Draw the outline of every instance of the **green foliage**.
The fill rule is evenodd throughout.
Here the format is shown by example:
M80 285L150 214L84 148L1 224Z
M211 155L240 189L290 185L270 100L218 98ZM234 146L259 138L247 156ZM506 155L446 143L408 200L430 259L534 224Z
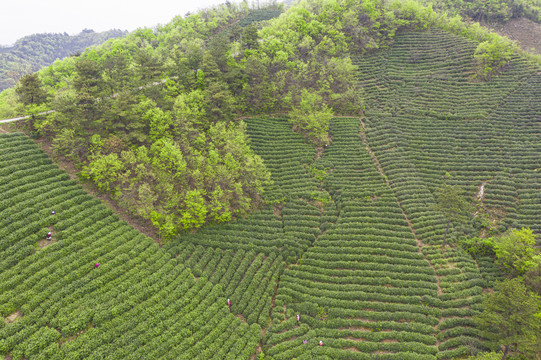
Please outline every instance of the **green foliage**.
M333 115L333 111L324 104L321 97L317 93L304 89L303 89L300 95L300 101L298 106L294 106L289 114L294 130L300 132L306 136L316 145L320 146L329 142L329 135L328 135L330 120Z
M535 293L540 296L541 296L541 265L538 265L538 266L531 268L525 273L523 277L525 285L529 288L529 290Z
M483 304L484 308L484 312L475 318L476 321L483 330L483 334L492 342L504 348L504 355L502 359L506 357L509 351L519 354L527 355L533 353L538 353L539 348L537 342L541 335L541 317L539 316L541 309L541 302L539 297L527 291L526 287L519 279L515 279L505 280L496 286L495 293L488 296Z
M450 221L464 221L470 214L472 207L463 194L463 191L457 186L447 184L443 184L435 190L434 196L436 201L435 210L442 212L445 217Z
M435 0L424 0L423 3L432 5L436 9L447 12L454 15L458 14L478 21L490 21L505 22L512 18L525 17L536 22L541 22L541 1L537 0L473 0L457 1Z
M500 237L495 239L494 244L494 248L497 259L497 263L505 268L508 273L513 276L520 276L524 274L529 270L541 264L541 252L535 248L535 236L529 228L523 228L520 230L512 229L504 234Z
M477 46L474 56L477 63L479 74L483 79L489 79L492 75L496 74L511 60L514 50L512 44L502 38L497 37L492 42L484 41Z
M459 239L459 243L462 248L470 255L475 258L487 256L490 257L494 257L495 253L495 241L493 237L487 238L475 238L467 238Z
M17 87L15 91L18 96L21 103L27 106L34 105L40 105L47 101L47 94L43 88L41 81L38 74L36 73L26 75L21 78Z
M105 192L111 191L115 194L114 188L111 185L117 181L125 167L124 163L119 158L117 154L114 153L106 155L97 155L93 157L88 166L84 168L81 174L84 178L91 179L95 182L99 190Z
M445 183L436 189L434 195L436 202L432 207L435 211L441 212L447 221L447 228L443 240L443 247L445 245L450 223L463 223L470 217L473 208L463 195L462 191L459 187L451 185Z
M502 356L502 354L501 353L491 352L482 352L478 354L477 355L468 357L467 359L470 360L500 360Z

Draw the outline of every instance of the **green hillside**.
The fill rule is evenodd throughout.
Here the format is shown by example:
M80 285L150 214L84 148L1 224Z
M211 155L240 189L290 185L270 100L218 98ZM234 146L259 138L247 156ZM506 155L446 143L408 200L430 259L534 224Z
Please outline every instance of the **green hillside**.
M72 36L65 34L36 34L24 37L16 41L14 45L10 47L0 47L0 91L14 86L22 76L35 72L59 59L60 59L83 52L85 48L100 44L110 39L120 37L126 35L127 31L113 30L97 33L91 30L84 30L79 34Z
M40 359L80 358L91 359L139 357L148 358L199 359L249 358L258 343L260 329L258 325L249 326L229 312L222 288L211 284L205 277L195 277L187 267L124 222L98 201L87 194L24 135L0 135L1 190L3 195L0 207L2 215L2 243L0 311L4 318L19 310L21 316L12 322L0 322L0 350L4 355L7 351L13 358ZM51 244L43 240L48 230L54 233Z
M481 359L538 359L541 352L541 252L533 246L541 233L541 68L537 58L519 51L516 46L476 25L468 25L412 1L303 1L285 10L275 4L253 10L246 4L227 4L172 21L156 30L144 29L49 67L19 85L20 106L35 116L0 131L26 131L0 135L0 325L0 356L16 359L332 359L410 360ZM78 181L108 196L132 224L154 226L156 239L144 236L80 187ZM49 156L68 165L69 175L57 167ZM56 109L47 115L36 114L42 109ZM48 156L30 138L38 139Z

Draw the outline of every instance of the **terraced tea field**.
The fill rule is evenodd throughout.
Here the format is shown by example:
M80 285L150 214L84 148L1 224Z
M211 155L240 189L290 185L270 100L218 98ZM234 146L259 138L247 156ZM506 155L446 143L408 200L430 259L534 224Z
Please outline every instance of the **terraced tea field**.
M229 312L223 290L203 277L194 277L190 269L123 221L84 191L62 171L26 136L16 135L0 135L0 235L0 313L6 319L0 322L0 354L8 353L15 359L107 359L137 358L206 359L249 359L259 341L260 329L258 325L250 326ZM44 241L48 231L53 233L51 242Z
M487 82L472 80L473 71L472 54L476 45L461 38L439 31L421 33L409 33L398 37L391 50L379 55L359 59L359 83L367 97L367 108L363 121L366 140L388 179L390 185L411 223L417 237L425 245L440 245L447 225L442 217L429 209L434 202L433 191L448 177L450 183L460 185L467 196L477 201L487 214L487 226L503 231L511 227L529 227L539 234L541 230L541 127L541 74L531 69L519 59L512 61L500 75ZM434 267L440 279L443 316L447 318L438 325L441 356L460 354L465 351L463 345L471 343L468 337L477 335L470 319L481 300L481 287L490 286L498 276L491 261L473 262L471 258L458 249L443 254L433 247L425 246L423 251ZM484 280L479 278L478 266L482 269Z
M449 359L485 348L471 317L478 313L483 291L500 276L488 258L477 263L459 248L440 249L446 224L442 215L431 210L434 189L449 177L488 214L489 228L451 228L451 239L460 233L527 226L541 233L541 140L541 76L518 58L489 83L472 80L474 43L440 31L400 34L388 51L358 59L358 83L367 101L363 117L334 118L331 123L332 144L319 152L292 130L287 118L258 117L246 120L252 148L260 155L271 172L274 185L267 191L268 205L247 218L184 235L160 248L87 194L27 138L20 135L0 135L0 315L0 353L24 359L254 359L261 349L269 359ZM44 241L47 231L53 232L53 241Z

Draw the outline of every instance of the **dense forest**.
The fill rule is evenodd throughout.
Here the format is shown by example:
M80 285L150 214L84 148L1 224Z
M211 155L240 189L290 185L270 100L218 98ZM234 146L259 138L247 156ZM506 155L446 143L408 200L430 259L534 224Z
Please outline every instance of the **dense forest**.
M279 359L541 359L541 309L540 194L541 57L524 52L513 42L463 18L504 21L521 15L539 22L539 1L459 2L400 0L303 0L287 8L275 2L251 6L246 2L225 4L175 18L169 23L111 40L22 77L16 87L0 93L0 114L29 113L28 119L0 129L26 132L0 136L0 300L0 353L16 359L120 358ZM87 183L129 214L130 223L153 225L157 235L154 244L81 189L77 182ZM38 141L54 161L69 165L71 180L28 137Z
M99 33L86 29L79 34L71 36L66 33L60 34L55 33L35 34L18 39L13 46L7 47L0 47L0 91L14 86L23 75L29 74L37 71L43 67L51 64L56 60L81 53L85 48L100 44L110 39L120 37L126 35L127 31L115 30L111 30Z

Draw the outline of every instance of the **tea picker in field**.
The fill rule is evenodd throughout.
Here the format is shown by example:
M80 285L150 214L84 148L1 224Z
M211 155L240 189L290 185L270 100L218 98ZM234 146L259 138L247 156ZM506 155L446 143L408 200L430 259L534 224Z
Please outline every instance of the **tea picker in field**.
M300 315L298 313L296 316L297 323L299 323L300 319Z
M228 297L227 302L229 309L231 309L231 301Z
M51 240L52 238L52 233L50 232L48 232L46 238L46 240Z
M94 265L94 269L98 268L100 265L101 264L97 263Z

